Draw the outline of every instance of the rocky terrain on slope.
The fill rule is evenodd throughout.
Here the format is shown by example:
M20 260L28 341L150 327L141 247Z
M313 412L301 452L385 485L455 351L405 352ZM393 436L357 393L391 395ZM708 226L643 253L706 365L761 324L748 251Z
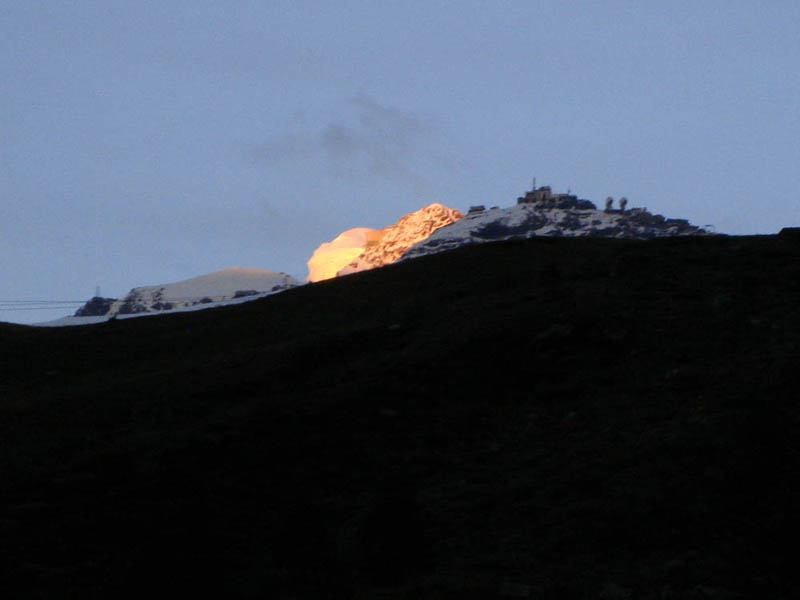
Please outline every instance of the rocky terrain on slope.
M309 281L316 281L375 268L394 262L400 258L406 250L438 229L454 222L463 217L460 212L437 203L433 203L403 217L395 224L380 230L358 228L345 231L332 241L320 245L308 261Z
M706 231L690 224L687 220L666 218L662 215L650 213L646 208L608 207L601 211L590 201L566 194L553 194L548 187L542 187L527 193L519 199L517 205L507 208L494 208L487 210L483 207L475 207L462 219L433 233L406 251L402 258L413 258L452 249L462 246L502 240L524 239L541 236L560 237L602 237L632 239L694 235L707 235Z

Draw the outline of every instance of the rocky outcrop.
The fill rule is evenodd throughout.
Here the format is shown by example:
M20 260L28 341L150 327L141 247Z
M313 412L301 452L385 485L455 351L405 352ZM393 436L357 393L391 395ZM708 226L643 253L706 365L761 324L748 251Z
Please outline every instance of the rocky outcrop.
M495 208L472 212L459 221L441 229L416 244L403 255L403 259L419 257L452 249L461 246L502 240L525 239L540 236L556 236L571 237L588 236L639 239L648 239L667 236L708 235L706 231L682 219L672 219L648 212L646 208L633 208L629 210L598 210L592 202L564 194L552 195L539 199L519 201L517 205L505 209Z
M98 316L107 315L111 307L118 300L114 298L104 298L97 296L89 300L80 308L76 311L75 316L81 317Z

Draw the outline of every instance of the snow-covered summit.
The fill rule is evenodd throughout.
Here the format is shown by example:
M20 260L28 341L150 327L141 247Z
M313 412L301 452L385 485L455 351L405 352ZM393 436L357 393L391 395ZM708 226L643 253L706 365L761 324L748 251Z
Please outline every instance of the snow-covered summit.
M325 242L318 247L307 262L309 272L308 281L313 282L324 280L336 277L338 271L345 265L358 258L364 251L368 244L377 243L381 236L381 230L360 227L346 230L330 242Z
M454 223L463 218L462 214L457 210L449 208L439 203L433 203L403 217L394 225L385 228L381 230L379 239L374 243L367 245L363 253L347 265L338 271L339 276L371 269L392 263L401 258L408 249L432 235L435 231Z
M380 230L361 228L347 230L330 242L322 243L307 262L309 270L309 281L316 281L375 268L394 262L400 258L406 250L438 229L456 221L464 216L460 212L437 203L433 203L404 216L395 224Z
M517 205L507 208L491 208L475 207L462 219L438 230L406 251L402 259L414 258L448 250L461 246L502 240L525 239L540 236L553 236L572 237L587 236L638 239L672 236L704 235L708 232L682 219L669 219L657 214L653 214L642 208L598 210L592 202L564 194L551 194L549 188L540 188L519 199Z

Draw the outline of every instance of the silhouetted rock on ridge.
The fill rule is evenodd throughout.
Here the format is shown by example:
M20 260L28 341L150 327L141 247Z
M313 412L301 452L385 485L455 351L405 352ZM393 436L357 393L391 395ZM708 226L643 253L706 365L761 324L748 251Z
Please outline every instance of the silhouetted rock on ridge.
M672 219L648 212L646 208L633 208L626 210L599 210L592 202L565 194L552 195L547 188L541 188L518 199L518 205L507 208L496 208L472 211L459 221L439 229L409 249L402 258L413 258L452 249L461 246L502 240L525 239L540 236L582 237L586 236L637 239L648 239L660 237L695 235L710 235L704 229L691 225L686 219ZM546 193L538 194L544 189Z
M94 316L102 316L107 314L114 302L119 301L114 298L104 298L97 296L89 300L80 308L76 311L75 316L83 317Z

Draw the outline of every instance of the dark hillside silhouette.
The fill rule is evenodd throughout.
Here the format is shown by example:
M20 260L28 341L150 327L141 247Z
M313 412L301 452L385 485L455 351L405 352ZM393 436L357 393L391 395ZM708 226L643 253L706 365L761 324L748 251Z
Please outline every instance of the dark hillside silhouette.
M42 329L0 324L0 587L22 597L100 598L209 592L233 598L789 598L798 595L798 571L783 550L799 540L798 384L800 380L800 240L788 236L694 237L636 241L580 238L544 239L470 247L295 289L248 304L199 312L125 320L78 328Z

